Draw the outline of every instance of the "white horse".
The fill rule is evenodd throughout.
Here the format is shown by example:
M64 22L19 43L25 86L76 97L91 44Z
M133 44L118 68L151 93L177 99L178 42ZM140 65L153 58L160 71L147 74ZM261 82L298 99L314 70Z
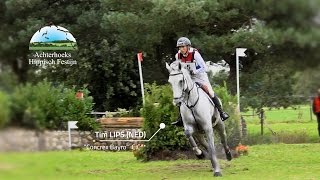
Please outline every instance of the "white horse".
M169 78L168 82L171 84L173 92L173 103L178 106L180 106L180 111L183 121L185 134L193 148L193 150L198 158L203 158L205 157L210 159L214 172L214 176L222 176L219 163L218 162L214 145L214 137L213 128L218 131L221 138L222 143L224 147L227 159L231 160L232 158L230 150L227 144L227 140L226 136L225 125L221 119L218 111L215 107L210 98L200 87L193 82L191 78L190 73L187 69L181 67L180 62L176 61L169 66L166 62L166 67L169 72ZM204 147L201 149L198 147L196 142L200 143ZM205 133L207 140L205 138L203 132Z

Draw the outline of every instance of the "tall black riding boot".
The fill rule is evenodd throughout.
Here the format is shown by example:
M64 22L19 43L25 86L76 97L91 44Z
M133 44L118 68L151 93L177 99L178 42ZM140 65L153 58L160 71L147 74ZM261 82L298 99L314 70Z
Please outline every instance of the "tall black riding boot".
M215 95L212 99L220 114L221 119L224 121L229 118L229 115L225 112L222 110L222 107L220 102L217 96Z

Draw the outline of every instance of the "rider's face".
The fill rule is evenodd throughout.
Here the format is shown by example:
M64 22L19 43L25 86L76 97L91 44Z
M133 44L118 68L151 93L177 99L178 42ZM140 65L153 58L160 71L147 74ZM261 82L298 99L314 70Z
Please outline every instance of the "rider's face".
M186 46L180 46L179 49L180 50L182 54L186 54L188 50L188 47Z

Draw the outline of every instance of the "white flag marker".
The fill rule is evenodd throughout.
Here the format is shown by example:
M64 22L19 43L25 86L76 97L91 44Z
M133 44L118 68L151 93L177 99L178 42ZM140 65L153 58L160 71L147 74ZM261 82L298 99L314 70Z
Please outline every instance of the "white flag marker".
M77 129L78 128L76 124L78 121L68 121L68 128L69 142L69 147L71 150L71 129Z
M246 54L244 52L248 49L246 48L236 48L236 53L238 57L246 57Z
M240 87L239 80L239 57L246 57L245 50L246 52L247 48L236 48L236 67L237 83L237 93L238 109L240 113L240 89L239 85Z

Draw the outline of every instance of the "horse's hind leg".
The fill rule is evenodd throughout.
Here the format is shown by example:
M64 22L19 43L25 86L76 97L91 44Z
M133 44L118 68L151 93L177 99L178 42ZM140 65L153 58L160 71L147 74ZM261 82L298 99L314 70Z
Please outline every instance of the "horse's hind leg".
M199 156L203 153L202 152L198 147L195 141L195 140L192 135L193 134L193 130L191 129L186 129L185 132L185 134L189 141L193 149L193 150L197 156Z
M220 168L216 155L215 146L214 148L214 143L213 130L210 125L210 127L206 127L205 130L206 135L208 139L208 144L209 158L211 162L212 166L214 170L214 176L222 176L220 170L221 172Z
M205 157L205 158L209 159L208 150L208 144L203 134L197 133L196 132L194 138L195 136L195 138L200 144L204 149L200 149L202 150L202 155L200 156L196 156L201 159Z
M208 150L208 143L205 138L203 134L196 134L195 138L196 136L196 138L203 147L207 150Z
M225 151L227 160L230 161L232 160L232 157L230 149L228 145L227 144L227 136L224 123L220 120L215 127L215 128L218 132Z

